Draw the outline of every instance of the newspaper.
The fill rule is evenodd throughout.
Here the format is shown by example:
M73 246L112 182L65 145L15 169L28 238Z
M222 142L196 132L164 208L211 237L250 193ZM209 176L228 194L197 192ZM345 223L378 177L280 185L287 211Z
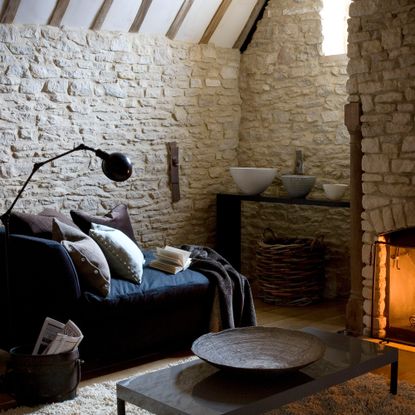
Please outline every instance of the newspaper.
M32 354L37 355L41 354L43 355L63 353L74 350L79 344L83 338L83 334L74 322L70 320L65 324L49 317L46 317L34 348Z

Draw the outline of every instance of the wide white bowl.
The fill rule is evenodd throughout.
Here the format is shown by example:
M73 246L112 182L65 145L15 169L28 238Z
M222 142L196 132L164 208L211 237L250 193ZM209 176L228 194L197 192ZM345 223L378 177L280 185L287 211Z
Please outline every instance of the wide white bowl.
M328 199L333 200L338 200L342 198L348 186L347 184L323 184L323 189Z
M299 198L307 196L312 189L314 185L316 180L316 176L296 175L282 175L281 178L284 187L290 197L295 198Z
M267 168L245 167L230 167L230 172L235 182L238 187L244 194L251 195L255 195L260 193L266 190L270 185L274 179L278 171L274 168Z

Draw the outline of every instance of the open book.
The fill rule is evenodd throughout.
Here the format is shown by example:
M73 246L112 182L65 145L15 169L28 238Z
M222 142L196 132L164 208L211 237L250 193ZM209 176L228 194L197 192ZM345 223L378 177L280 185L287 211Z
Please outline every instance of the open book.
M164 248L157 248L156 253L156 257L150 264L151 267L164 271L168 273L175 274L182 270L187 269L191 263L190 252L188 251L166 245Z
M35 355L43 354L41 355L58 354L74 350L79 344L83 338L83 334L73 321L69 320L66 324L60 322L49 317L46 317L34 348L32 354Z

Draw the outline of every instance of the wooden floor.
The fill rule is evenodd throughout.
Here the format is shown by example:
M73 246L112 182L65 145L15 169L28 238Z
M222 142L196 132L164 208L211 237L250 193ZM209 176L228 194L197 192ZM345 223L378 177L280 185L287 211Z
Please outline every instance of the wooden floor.
M299 329L307 327L313 327L322 330L334 333L341 332L345 329L345 313L346 301L342 300L326 301L316 304L303 307L279 307L263 303L260 299L255 301L256 306L258 325L277 327L291 329ZM399 367L399 380L405 380L415 384L415 347L411 347L394 344L392 344L400 349L399 356L400 360ZM126 378L136 373L138 368L134 367L129 369L117 372L98 378L94 378L81 382L81 386L106 380L118 380ZM176 362L191 354L183 353L175 355L140 366L139 370L153 370L164 366L169 363ZM389 377L391 371L386 367L375 372Z
M261 300L256 300L257 319L259 325L270 326L292 329L300 329L306 327L312 327L334 333L341 332L345 329L345 312L346 302L342 300L326 301L318 304L301 307L279 307L263 303ZM184 358L189 356L190 352L187 351L179 353L135 367L120 371L115 372L108 375L89 379L81 382L81 387L90 384L110 380L120 380L131 376L139 371L154 370L162 367L168 364L177 362ZM399 349L399 381L406 381L415 384L415 347L410 347L397 344L391 344ZM389 377L390 372L388 367L375 371L375 373ZM7 400L7 396L0 396L0 410L4 408L2 405L2 398ZM369 341L377 341L379 340L367 339Z

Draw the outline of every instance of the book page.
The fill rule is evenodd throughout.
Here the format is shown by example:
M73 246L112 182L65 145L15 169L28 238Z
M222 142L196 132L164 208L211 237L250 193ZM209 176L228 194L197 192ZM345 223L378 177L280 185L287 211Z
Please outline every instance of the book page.
M163 248L157 248L156 252L156 256L165 259L166 261L170 260L170 262L183 266L186 262L190 256L190 252L177 248L175 248L167 245Z
M150 264L151 267L164 271L168 273L175 274L181 270L183 269L180 265L176 265L164 262L164 261L159 260L155 259L157 260L153 260Z

